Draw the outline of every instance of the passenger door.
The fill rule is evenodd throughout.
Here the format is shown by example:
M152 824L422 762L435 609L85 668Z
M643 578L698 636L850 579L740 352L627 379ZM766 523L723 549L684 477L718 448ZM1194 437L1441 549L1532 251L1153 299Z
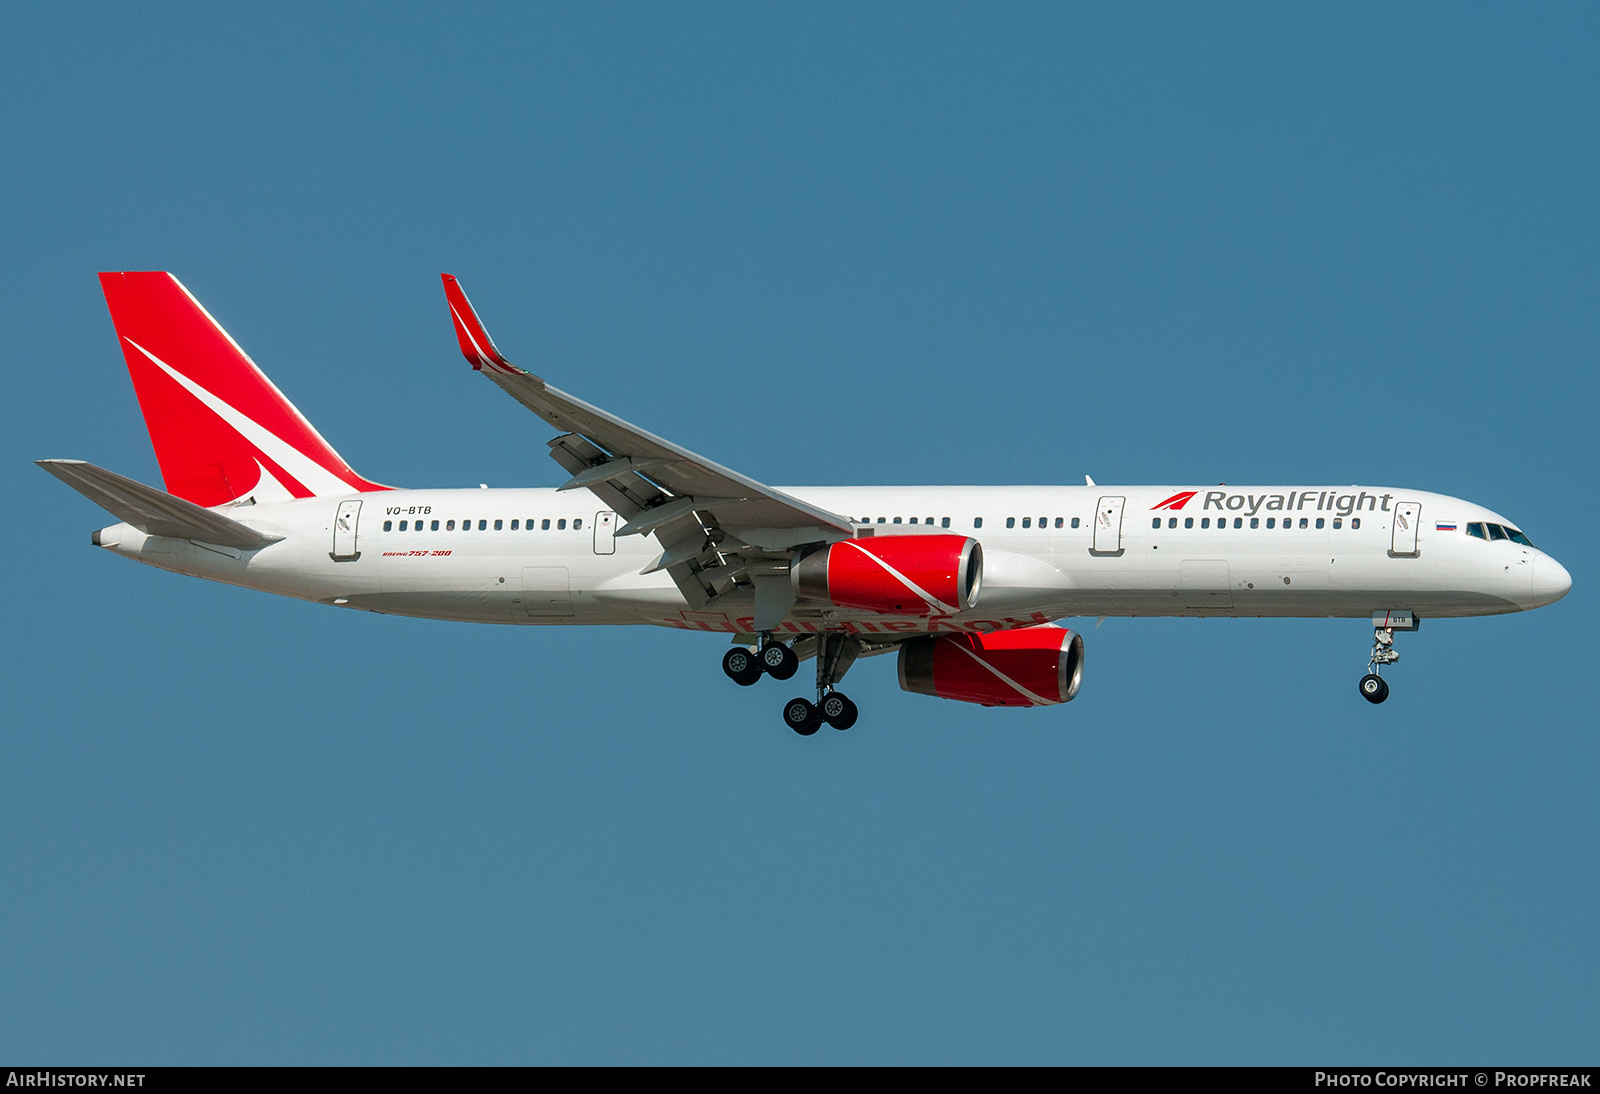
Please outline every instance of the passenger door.
M611 511L603 511L596 514L594 522L593 539L593 550L596 555L610 555L615 553L616 513Z
M1099 555L1113 555L1120 554L1122 549L1121 538L1122 519L1125 502L1125 497L1103 497L1099 499L1095 520L1093 553Z
M359 514L362 504L361 500L348 500L340 503L335 519L332 549L329 556L336 562L354 561L360 557L357 535Z
M1397 502L1393 517L1392 538L1390 554L1395 556L1416 557L1419 553L1418 533L1420 522L1420 503L1412 502Z

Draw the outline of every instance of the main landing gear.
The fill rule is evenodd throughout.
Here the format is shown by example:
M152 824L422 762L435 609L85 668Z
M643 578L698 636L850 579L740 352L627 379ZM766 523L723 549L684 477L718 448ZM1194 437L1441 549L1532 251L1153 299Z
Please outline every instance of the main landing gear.
M752 651L744 647L736 647L728 651L723 658L723 671L740 686L752 686L764 673L780 680L790 679L796 672L799 664L799 658L790 647L764 637L762 645L758 651Z
M861 648L859 640L849 635L825 634L802 639L808 656L815 654L817 661L817 697L815 703L803 696L789 700L782 711L785 724L803 736L814 735L823 723L843 731L854 725L858 717L857 705L834 687L857 657ZM770 634L762 634L759 649L736 646L725 654L722 665L725 674L742 686L751 686L764 674L785 681L797 672L800 656L794 648L774 640Z
M1369 703L1380 704L1386 700L1390 690L1387 682L1378 674L1383 666L1397 663L1400 655L1394 648L1394 627L1375 626L1374 643L1367 674L1362 677L1359 686L1360 693Z

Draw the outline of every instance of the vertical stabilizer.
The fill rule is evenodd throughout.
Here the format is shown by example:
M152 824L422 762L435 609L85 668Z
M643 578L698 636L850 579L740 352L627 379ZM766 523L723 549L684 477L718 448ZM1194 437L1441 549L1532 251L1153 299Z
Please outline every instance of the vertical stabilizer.
M253 495L262 501L387 489L356 474L175 277L165 272L101 272L101 283L166 486L171 494L201 506L215 506Z

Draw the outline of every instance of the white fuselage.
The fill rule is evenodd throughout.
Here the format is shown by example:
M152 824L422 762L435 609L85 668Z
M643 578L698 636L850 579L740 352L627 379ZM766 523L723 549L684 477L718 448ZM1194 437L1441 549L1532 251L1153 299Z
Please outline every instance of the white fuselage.
M800 601L790 610L779 632L840 631L870 635L997 629L1083 616L1244 616L1363 617L1392 608L1438 618L1524 611L1559 598L1571 584L1565 569L1534 546L1468 536L1468 522L1509 523L1480 506L1444 495L1385 487L1087 487L847 487L783 488L799 499L854 519L877 535L950 531L980 540L985 556L981 594L974 608L956 615L927 617L875 614ZM583 489L388 490L217 509L235 521L285 538L260 549L242 550L144 534L122 523L96 534L99 545L160 568L294 597L383 613L502 624L643 624L736 633L753 630L754 597L741 589L693 611L666 573L640 574L662 550L651 536L615 536L619 521Z

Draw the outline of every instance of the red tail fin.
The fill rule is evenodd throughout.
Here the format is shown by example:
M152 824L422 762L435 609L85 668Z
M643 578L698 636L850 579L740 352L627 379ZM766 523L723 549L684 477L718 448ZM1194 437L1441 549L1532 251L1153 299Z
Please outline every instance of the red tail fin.
M168 492L202 506L214 506L253 495L263 500L388 489L356 474L173 275L164 272L108 272L99 276Z

